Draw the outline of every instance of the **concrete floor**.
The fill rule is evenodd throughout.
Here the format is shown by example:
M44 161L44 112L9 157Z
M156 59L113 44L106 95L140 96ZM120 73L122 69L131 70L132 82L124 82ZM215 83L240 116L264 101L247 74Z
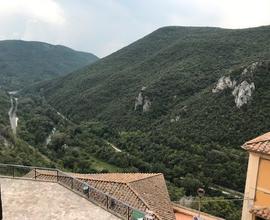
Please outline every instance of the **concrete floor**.
M2 196L3 212L4 220L87 220L120 220L118 218L101 208L95 205L67 189L55 183L45 182L40 182L28 180L18 180L14 179L0 178Z

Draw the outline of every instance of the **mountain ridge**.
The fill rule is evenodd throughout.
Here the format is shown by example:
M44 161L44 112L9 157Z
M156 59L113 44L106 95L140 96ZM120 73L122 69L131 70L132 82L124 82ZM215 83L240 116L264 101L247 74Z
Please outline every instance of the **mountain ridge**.
M0 75L2 78L0 86L5 89L12 90L17 90L21 87L28 86L29 84L43 80L50 79L66 74L96 61L99 58L90 53L76 51L70 48L60 45L52 45L47 43L35 41L11 40L0 41Z
M42 82L24 90L22 94L40 95L42 101L51 106L75 124L68 128L64 128L50 121L49 132L54 125L58 131L48 148L52 150L52 154L64 161L65 166L75 169L78 165L77 158L88 160L89 155L119 167L141 172L161 172L165 174L166 180L178 188L172 190L174 198L179 194L196 195L197 187L204 187L209 194L217 195L210 190L216 185L242 191L244 187L247 159L247 153L239 147L246 141L269 130L270 104L269 78L270 70L270 26L237 30L231 29L209 28L168 27L160 29L124 48L92 64L61 78L51 81ZM116 152L107 143L111 143L122 151ZM227 219L240 219L234 216ZM218 196L229 196L222 193ZM222 217L228 218L225 213ZM68 145L67 149L62 147Z
M139 63L135 65L132 70L128 71L130 67L126 68L129 64L129 63L122 64L126 67L125 68L124 70L119 69L122 61L124 63L128 56L122 51L126 49L124 48L119 51L99 61L96 65L84 68L84 70L80 72L88 73L84 75L84 79L82 73L81 75L82 77L80 81L78 72L71 74L66 77L62 78L62 82L57 82L55 87L63 85L65 80L67 81L65 84L69 84L68 83L68 81L76 81L72 83L74 84L77 81L81 88L80 93L81 91L83 95L87 92L83 90L89 90L90 88L95 91L95 88L90 86L92 85L98 81L103 80L102 75L103 73L103 77L109 77L109 79L104 79L107 81L111 80L112 81L121 80L123 81L120 77L121 72L124 71L125 76L121 76L124 78L128 73L131 81L131 77L136 78L130 75L131 73L132 75L134 71L137 74L144 71L136 71L136 68L142 68L142 66L146 65L150 66L153 65L157 65L157 67L159 67L157 63L153 60L151 64L151 58L147 62L143 57L142 62L139 59ZM122 55L120 58L115 58L119 60L120 64L115 68L111 70L113 72L105 73L109 71L107 70L106 70L106 66L109 66L112 62L107 60L109 59L113 56L119 56L119 54ZM214 67L210 67L212 66L210 64L209 67L202 67L206 70L212 68L215 72L219 68L217 63L216 67L212 65ZM235 65L244 64L240 62L236 63L238 62L235 63L227 64L226 67L228 69L232 67L232 65ZM136 85L137 89L136 90L139 92L140 87L145 86L146 86L147 82L141 82L141 85ZM95 66L104 67L105 64L105 69L101 69L103 70L100 73L99 70L94 70ZM224 34L222 33L226 30L222 29L216 29L214 28L215 32L217 30L218 32L219 33ZM168 72L170 67L171 70L172 69L178 68L179 70L179 67L168 66ZM247 59L246 63L251 63L254 59L252 58L248 60ZM194 66L194 68L187 71L196 71L197 66ZM254 29L244 29L244 32L248 32ZM155 78L151 77L148 81L156 80L156 76ZM196 47L196 45L186 45L189 47ZM168 50L168 46L166 46L165 51L164 53L163 51L163 56L165 52L166 54L166 50ZM158 32L161 31L165 30L164 29L160 29L156 31ZM118 80L116 74L112 74L117 71L118 76ZM134 54L134 50L133 52L132 48L130 54ZM229 30L229 32L235 32L235 30ZM136 80L142 80L143 76L139 79L137 78ZM135 88L133 86L133 93L135 93ZM175 65L176 61L174 61L170 63L172 63ZM180 45L185 46L185 42L183 43ZM198 53L199 57L195 59L200 59L200 55ZM73 95L71 94L74 93L74 91L71 92L69 95ZM61 103L61 99L56 101ZM133 47L135 43L130 45ZM207 35L208 28L206 31L205 31ZM161 55L159 52L159 56L162 56L162 52ZM154 55L154 60L157 59ZM152 42L156 42L153 40L151 39ZM269 29L268 25L266 29ZM260 27L259 29L265 29ZM202 28L198 28L199 31ZM155 34L156 32L153 32L152 34ZM211 33L212 35L214 34L215 36L215 33ZM207 39L205 39L205 42L207 42ZM158 76L162 78L162 75ZM163 78L166 77L163 74ZM142 55L145 56L146 53ZM95 77L95 74L99 74L97 75ZM151 37L151 33L150 36L146 37ZM139 47L138 51L139 50L141 52ZM152 56L153 55L151 54L150 58ZM198 70L201 71L205 71L203 70ZM214 82L214 79L211 80ZM199 38L197 37L195 36L195 38ZM209 53L209 57L211 56ZM135 58L135 60L137 59L139 58ZM66 85L67 88L68 86L69 85ZM186 41L184 40L186 39L182 40L183 41ZM150 52L152 53L151 49ZM143 63L148 62L145 64ZM224 70L224 67L220 67L223 68ZM139 44L138 41L137 44ZM223 49L222 46L221 49ZM195 57L191 58L194 59L194 58ZM182 68L181 65L180 68ZM182 76L185 77L185 75ZM226 47L226 42L225 45ZM169 57L172 58L174 57Z

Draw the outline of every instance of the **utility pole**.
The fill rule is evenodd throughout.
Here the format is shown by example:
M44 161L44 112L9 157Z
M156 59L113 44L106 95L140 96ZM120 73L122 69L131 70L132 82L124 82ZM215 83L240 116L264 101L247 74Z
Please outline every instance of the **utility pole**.
M201 210L201 200L202 198L205 194L205 190L202 188L198 188L197 193L199 197L199 207L198 220L202 219L200 218Z

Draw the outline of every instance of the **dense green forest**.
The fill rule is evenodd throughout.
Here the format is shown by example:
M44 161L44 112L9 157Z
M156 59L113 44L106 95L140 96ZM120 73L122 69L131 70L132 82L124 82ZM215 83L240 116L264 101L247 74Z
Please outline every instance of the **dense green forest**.
M19 138L14 136L9 125L8 111L10 107L10 99L7 93L1 90L0 91L0 159L1 163L11 163L27 165L33 165L33 164L41 166L54 166L50 159L41 154L37 149L31 146L25 141Z
M91 53L79 52L63 46L57 45L52 45L41 42L37 42L14 40L6 40L4 41L0 41L0 87L10 90L18 90L32 83L44 80L52 79L62 75L65 75L88 64L95 62L98 58Z
M221 193L228 188L243 192L246 172L247 153L239 147L247 140L268 131L270 127L267 119L270 115L269 95L270 71L270 26L256 28L236 30L215 28L175 27L162 28L126 47L92 64L67 75L51 81L44 81L27 87L18 94L19 102L18 114L19 124L16 138L8 130L8 117L3 123L7 131L6 138L17 147L19 143L37 155L32 162L23 156L17 162L56 166L62 169L75 172L161 172L165 175L172 200L177 201L183 196L195 196L198 187L205 187L208 196L220 198L230 198L235 195ZM203 210L230 220L238 220L240 215L241 203L224 201L211 203L206 200ZM9 98L5 93L1 102L9 103ZM228 218L227 213L232 213ZM6 107L4 114L8 111Z
M10 108L10 96L7 91L20 90L26 86L39 81L53 79L71 72L84 66L94 62L99 59L91 53L79 52L63 46L57 45L52 45L40 42L30 42L18 40L6 40L4 41L0 41L0 161L3 163L12 163L28 165L49 166L55 166L55 163L43 154L29 142L27 138L14 135L10 128L8 112ZM39 137L38 134L33 132L30 136L35 136L36 139L42 139L44 136ZM40 124L40 127L44 127L42 131L46 130L47 124ZM24 121L22 120L18 122L23 126Z
M244 187L247 154L240 149L241 144L257 135L269 130L269 122L264 119L269 117L268 91L269 75L268 61L270 57L270 26L256 28L236 30L215 28L169 27L162 28L90 66L75 72L58 80L41 83L27 91L37 92L46 99L48 103L68 118L79 124L90 121L98 121L104 124L116 132L116 136L110 137L111 141L120 148L139 159L144 163L130 164L143 172L148 170L165 173L168 180L182 187L184 180L191 177L196 185L208 185L212 183L242 191ZM236 107L235 98L232 94L233 90L229 88L217 93L212 92L221 76L229 76L239 88L244 82L255 83L255 89L248 103L240 107ZM246 69L246 77L241 73ZM192 193L192 188L187 190Z

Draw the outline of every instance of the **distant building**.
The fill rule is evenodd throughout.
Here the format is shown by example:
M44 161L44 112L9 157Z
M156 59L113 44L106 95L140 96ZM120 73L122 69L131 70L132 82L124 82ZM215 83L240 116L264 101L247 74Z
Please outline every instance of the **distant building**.
M265 134L249 141L245 143L242 147L249 152L249 158L246 181L245 192L242 214L242 220L270 220L270 132Z

